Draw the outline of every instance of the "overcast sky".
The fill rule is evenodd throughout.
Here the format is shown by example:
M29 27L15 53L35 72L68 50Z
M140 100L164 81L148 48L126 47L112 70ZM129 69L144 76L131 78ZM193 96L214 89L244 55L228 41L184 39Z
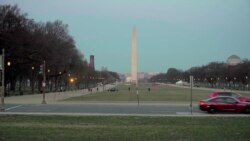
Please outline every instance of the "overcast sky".
M109 70L124 73L129 72L131 63L131 39L133 25L137 27L137 53L138 71L142 72L166 72L168 68L173 67L185 70L193 66L198 66L205 65L212 61L225 61L229 56L233 54L237 55L243 59L250 59L250 0L1 0L0 4L17 4L23 12L28 13L28 17L33 19L38 22L54 21L58 19L69 25L69 32L74 37L77 47L84 55L88 61L91 54L95 55L95 64L97 69L101 69L102 66L106 66Z

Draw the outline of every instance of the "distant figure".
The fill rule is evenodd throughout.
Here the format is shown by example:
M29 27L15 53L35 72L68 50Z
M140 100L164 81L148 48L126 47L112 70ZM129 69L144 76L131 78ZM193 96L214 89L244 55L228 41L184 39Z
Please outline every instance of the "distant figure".
M128 89L130 93L130 86Z
M151 90L149 87L148 89L149 93Z
M97 92L99 90L97 86Z

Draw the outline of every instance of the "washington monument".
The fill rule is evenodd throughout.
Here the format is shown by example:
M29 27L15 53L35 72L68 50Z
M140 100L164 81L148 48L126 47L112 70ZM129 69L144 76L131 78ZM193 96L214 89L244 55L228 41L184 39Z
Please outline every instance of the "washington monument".
M136 29L135 25L132 29L132 49L131 64L131 81L132 83L137 85L138 82L137 77L137 58L136 43Z

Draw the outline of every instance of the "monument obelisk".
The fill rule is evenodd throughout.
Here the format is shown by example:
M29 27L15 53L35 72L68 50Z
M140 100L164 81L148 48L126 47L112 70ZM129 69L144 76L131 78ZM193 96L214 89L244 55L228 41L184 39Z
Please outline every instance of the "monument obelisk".
M132 49L131 64L131 81L132 83L137 85L138 82L137 77L137 56L136 41L136 29L135 25L132 29Z

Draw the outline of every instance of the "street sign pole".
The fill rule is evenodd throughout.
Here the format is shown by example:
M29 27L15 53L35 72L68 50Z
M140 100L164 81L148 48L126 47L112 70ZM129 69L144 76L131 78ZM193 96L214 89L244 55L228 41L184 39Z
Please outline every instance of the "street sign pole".
M139 97L138 84L138 80L136 80L136 92L138 104L139 107Z
M45 98L45 94L46 82L46 76L45 72L46 74L45 67L46 69L45 64L45 59L43 62L43 80L42 85L43 97L42 104L46 104Z
M4 58L5 54L4 56L5 52L5 51L6 50L2 49L2 54L1 58L2 56L2 61L0 62L2 66L2 87L1 102L1 107L0 111L2 112L5 111L4 104L4 98L5 90L4 86L5 86L4 82L5 76L4 78L5 74L5 65L4 61L5 63L4 59L5 57Z
M193 109L192 96L193 82L193 76L190 76L190 87L191 91L190 96L190 112L192 116L193 113Z

